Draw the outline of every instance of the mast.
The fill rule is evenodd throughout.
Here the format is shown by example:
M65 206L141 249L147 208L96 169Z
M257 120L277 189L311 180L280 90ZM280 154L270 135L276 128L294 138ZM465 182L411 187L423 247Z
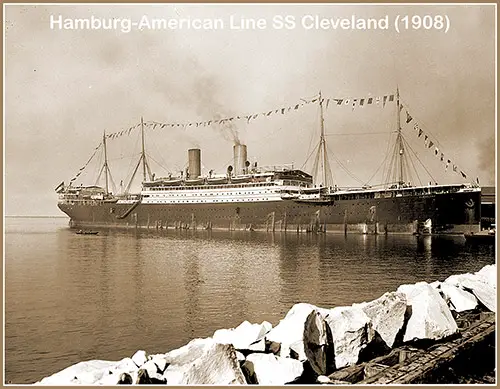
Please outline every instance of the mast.
M399 177L398 181L401 186L404 183L403 168L404 151L404 147L401 130L402 132L401 124L400 111L401 113L400 104L399 87L397 87L396 95L397 109L397 133L398 133L397 137L399 148Z
M104 129L103 135L103 139L104 155L105 161L104 161L105 181L105 192L107 196L109 194L108 179L108 172L109 170L107 156L106 138L106 134Z
M128 194L133 181L142 161L143 171L143 182L146 181L147 176L146 171L150 180L152 178L152 174L148 163L146 157L145 148L144 125L143 117L141 115L141 154L139 159L135 167L131 177L125 189L124 194Z
M327 152L327 147L325 139L324 117L323 102L321 91L319 93L320 121L320 138L319 142L315 148L316 150L314 162L312 172L314 178L315 184L319 181L322 186L328 187L332 182L332 176L330 168L329 163ZM320 171L320 164L322 165Z
M143 118L141 115L141 131L142 147L142 151L141 156L143 168L143 182L146 181L146 165L147 165L145 153L144 133L144 125Z
M326 149L326 145L324 133L324 126L323 105L323 101L321 91L319 93L320 116L320 125L321 129L320 140L320 147L322 151L323 157L322 168L323 166L323 185L327 186L327 176L326 167L328 162L327 160Z

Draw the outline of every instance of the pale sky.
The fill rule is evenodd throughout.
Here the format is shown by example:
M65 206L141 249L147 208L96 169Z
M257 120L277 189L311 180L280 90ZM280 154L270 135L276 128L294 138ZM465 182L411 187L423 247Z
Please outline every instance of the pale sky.
M143 119L165 123L206 121L210 119L265 112L278 108L292 106L321 92L325 98L362 98L392 94L399 85L403 105L403 135L435 180L441 183L470 182L478 177L482 185L493 185L495 173L495 7L491 5L272 5L262 4L234 5L212 4L86 5L7 5L5 9L5 203L6 215L60 215L54 188L63 180L67 183L85 163L101 140L103 131L114 132L130 128ZM395 106L393 102L383 107L338 107L331 103L325 114L325 128L334 179L339 186L360 185L353 176L366 183L377 171L388 149L389 131L395 129ZM300 110L258 118L250 123L235 121L233 127L242 142L247 144L249 159L263 165L292 164L301 169L319 136L318 105L309 104ZM146 146L153 170L159 177L186 167L188 148L201 147L203 172L213 169L220 174L232 163L232 139L226 128L214 126L184 129L171 128L146 130ZM50 15L65 18L128 18L138 22L144 14L149 18L221 18L227 23L222 30L114 30L59 30L50 28ZM128 178L140 152L138 133L136 129L130 135L108 142L111 171L116 184ZM300 23L304 15L317 15L322 18L389 18L389 28L385 30L306 30ZM431 28L396 32L393 23L397 15L446 15L450 23L448 32ZM447 157L469 176L465 179L445 167L412 128L416 122ZM227 22L232 14L237 19L265 19L269 25L263 30L232 30ZM95 184L99 161L97 155L76 184ZM297 26L290 30L273 29L272 20L277 15L296 17ZM417 162L420 180L428 182L429 178ZM376 184L382 180L381 169L369 183ZM406 108L414 119L406 125Z

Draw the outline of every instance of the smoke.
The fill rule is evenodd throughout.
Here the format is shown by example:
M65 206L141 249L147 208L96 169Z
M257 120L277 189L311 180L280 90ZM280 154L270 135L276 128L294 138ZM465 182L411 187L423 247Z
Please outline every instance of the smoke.
M196 105L196 111L204 121L208 118L215 120L225 119L233 117L233 113L227 110L222 102L223 97L223 89L218 79L214 76L197 72L194 85L194 98ZM213 124L209 127L215 130L226 140L236 144L241 144L240 139L240 135L238 129L234 123L234 120L227 120L220 124Z
M78 18L93 15L107 17L176 17L170 6L25 6L9 5L6 9L5 72L6 119L5 150L6 210L10 214L56 213L54 202L39 196L33 201L29 192L45 193L66 177L72 177L102 136L103 128L110 132L128 128L141 120L174 123L196 122L226 118L287 106L299 97L310 96L321 90L325 98L352 98L390 93L398 85L409 111L438 137L446 152L472 175L494 182L494 151L495 19L492 6L373 6L321 5L307 6L295 5L259 7L252 5L225 6L188 5L176 6L182 16L223 17L235 14L247 17L265 17L270 21L275 14L294 14L298 21L302 15L312 12L326 18L339 16L380 17L387 13L392 19L403 7L407 14L438 13L449 15L453 26L447 34L433 30L409 31L402 35L391 31L295 30L231 31L137 31L126 34L97 31L58 31L48 29L50 14ZM305 158L311 128L317 128L312 106L287 115L273 115L247 123L244 118L203 127L168 127L147 132L147 146L159 150L161 164L170 166L185 159L186 144L216 151L206 153L206 164L211 167L227 163L229 151L220 146L221 138L233 144L249 143L259 160L302 162ZM368 179L376 169L386 146L385 136L332 136L338 134L389 130L381 116L389 110L360 109L344 110L331 105L324 114L330 154L347 164L358 177ZM333 165L339 184L350 185L350 177ZM27 154L34 160L44 160L43 165L26 162ZM110 141L109 151L113 152L120 145ZM122 178L112 170L117 183ZM37 184L27 191L26 183ZM111 160L113 169L119 163Z
M484 184L493 185L495 182L495 139L494 135L492 135L485 139L476 142L476 146L478 150L478 163L480 183Z

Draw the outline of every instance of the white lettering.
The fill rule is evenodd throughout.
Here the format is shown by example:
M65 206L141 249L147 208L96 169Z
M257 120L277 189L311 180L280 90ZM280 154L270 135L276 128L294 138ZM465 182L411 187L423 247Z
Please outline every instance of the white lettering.
M324 30L331 29L356 30L379 29L388 29L389 25L389 20L388 15L380 19L371 19L357 18L354 14L349 18L324 18L317 15L304 15L301 20L302 27L307 30L314 29L320 29Z
M50 29L54 29L56 27L54 26L57 22L59 29L62 29L63 26L62 15L59 15L57 20L55 20L53 15L50 15Z

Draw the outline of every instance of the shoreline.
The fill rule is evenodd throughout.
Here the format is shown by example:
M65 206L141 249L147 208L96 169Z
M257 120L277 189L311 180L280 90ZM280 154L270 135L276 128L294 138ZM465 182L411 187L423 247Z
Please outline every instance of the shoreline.
M243 384L283 385L289 383L311 384L322 383L356 383L373 377L373 369L366 373L366 363L402 350L412 349L413 354L431 355L430 348L451 345L477 327L483 332L482 339L471 349L491 350L491 320L495 321L495 315L487 312L496 312L496 265L487 265L477 272L450 276L444 281L436 281L430 284L423 282L400 286L396 292L388 292L376 300L350 306L327 309L304 303L295 304L281 321L274 328L270 323L252 324L244 320L237 328L216 330L212 337L192 340L187 345L163 354L149 355L141 349L131 357L116 361L95 360L78 363L40 380L36 384L48 385L140 383L181 385L188 384L209 384L224 385L236 383ZM357 380L337 379L350 369L360 369L363 365L363 374L358 373ZM385 369L395 369L386 363L375 364L378 375ZM491 374L484 373L486 382L491 381ZM489 321L489 328L480 320ZM457 350L464 347L456 343ZM448 360L452 364L458 358ZM457 355L465 354L461 350Z

